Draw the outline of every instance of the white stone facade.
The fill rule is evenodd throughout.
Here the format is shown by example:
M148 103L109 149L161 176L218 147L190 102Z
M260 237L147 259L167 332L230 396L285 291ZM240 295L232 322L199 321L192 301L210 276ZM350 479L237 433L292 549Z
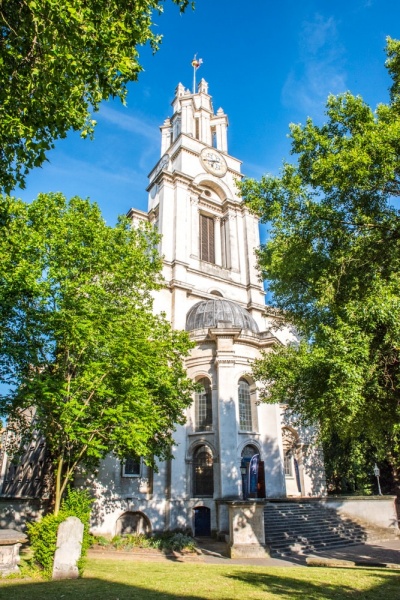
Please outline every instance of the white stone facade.
M228 510L222 500L236 500L242 497L241 459L258 453L262 462L257 495L271 497L322 495L325 491L322 459L317 449L310 447L310 434L293 430L284 422L282 409L279 405L258 404L256 383L250 378L251 362L263 350L271 350L279 341L280 334L270 332L271 324L265 314L264 292L257 268L255 250L260 244L258 221L243 204L235 184L241 177L239 160L228 154L227 134L228 118L221 108L214 113L206 82L202 79L195 95L179 84L172 104L173 114L161 127L161 158L150 173L148 190L148 213L132 209L127 213L134 223L147 219L156 226L162 236L160 252L164 259L163 273L167 286L155 297L155 311L164 311L175 329L188 329L196 345L186 364L189 376L203 385L203 393L197 394L192 406L187 412L187 424L178 427L175 435L174 460L159 464L158 472L153 472L143 465L137 465L128 476L119 461L112 457L103 462L95 483L97 498L93 519L93 532L113 535L120 530L142 530L189 529L196 533L209 529L214 532L228 531Z

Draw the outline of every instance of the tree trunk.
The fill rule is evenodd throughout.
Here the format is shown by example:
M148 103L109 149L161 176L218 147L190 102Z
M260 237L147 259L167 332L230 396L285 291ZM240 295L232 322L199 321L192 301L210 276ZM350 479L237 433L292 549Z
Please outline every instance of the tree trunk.
M60 457L56 469L55 494L54 515L58 515L60 509L61 499L62 494L61 483L63 464L63 459L64 458Z

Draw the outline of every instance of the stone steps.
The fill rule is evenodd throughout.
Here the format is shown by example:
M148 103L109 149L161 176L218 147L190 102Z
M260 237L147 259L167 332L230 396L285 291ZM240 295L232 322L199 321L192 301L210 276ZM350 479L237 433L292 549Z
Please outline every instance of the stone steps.
M267 502L264 513L266 542L270 548L272 555L287 556L294 552L305 554L345 546L363 543L367 540L368 535L364 527L348 518L342 518L335 511L315 502L289 502Z

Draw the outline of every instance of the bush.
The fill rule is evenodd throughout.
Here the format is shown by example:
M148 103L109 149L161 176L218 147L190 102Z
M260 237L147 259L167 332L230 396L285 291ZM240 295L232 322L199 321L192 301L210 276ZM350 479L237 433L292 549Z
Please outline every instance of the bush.
M185 549L187 550L194 551L196 546L193 538L180 532L168 532L155 537L158 538L160 543L159 546L161 550L168 551L181 551Z
M152 548L166 552L171 551L180 551L184 550L194 551L196 546L192 537L181 532L166 532L164 533L151 535L139 534L118 535L111 539L100 536L94 538L94 542L103 547L108 546L120 550L128 551L134 548Z
M46 515L41 521L28 525L27 529L33 553L34 562L43 570L44 577L51 578L52 574L54 557L56 549L58 527L67 518L71 516L79 517L84 526L81 557L77 564L80 575L82 574L87 551L91 544L91 536L89 532L89 524L92 501L87 490L76 490L69 488L66 497L62 502L59 515L50 514Z

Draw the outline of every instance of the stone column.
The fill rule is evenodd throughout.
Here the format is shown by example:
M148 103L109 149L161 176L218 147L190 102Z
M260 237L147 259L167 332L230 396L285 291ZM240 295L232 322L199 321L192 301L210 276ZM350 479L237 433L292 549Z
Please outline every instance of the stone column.
M175 236L174 243L175 247L173 257L174 261L184 262L184 263L188 262L190 251L186 248L190 245L187 236L182 233L187 232L191 225L190 206L188 200L188 194L187 183L177 178L175 190L175 212L173 224L173 229ZM186 269L182 269L179 279L186 278Z
M171 122L169 118L167 118L164 122L163 126L160 127L161 135L161 156L163 156L171 145Z
M237 217L235 213L230 212L228 216L229 230L228 234L229 236L230 268L234 271L240 271L239 252L238 240L237 221Z
M193 136L194 131L193 130L194 121L193 114L193 102L191 97L189 98L183 98L181 102L182 112L181 120L182 128L182 133L189 134L187 135Z
M199 256L199 203L199 199L195 196L191 196L190 203L191 201L191 256L198 258Z
M214 220L214 231L215 253L215 264L219 266L222 266L221 240L221 221L220 217L215 217Z

